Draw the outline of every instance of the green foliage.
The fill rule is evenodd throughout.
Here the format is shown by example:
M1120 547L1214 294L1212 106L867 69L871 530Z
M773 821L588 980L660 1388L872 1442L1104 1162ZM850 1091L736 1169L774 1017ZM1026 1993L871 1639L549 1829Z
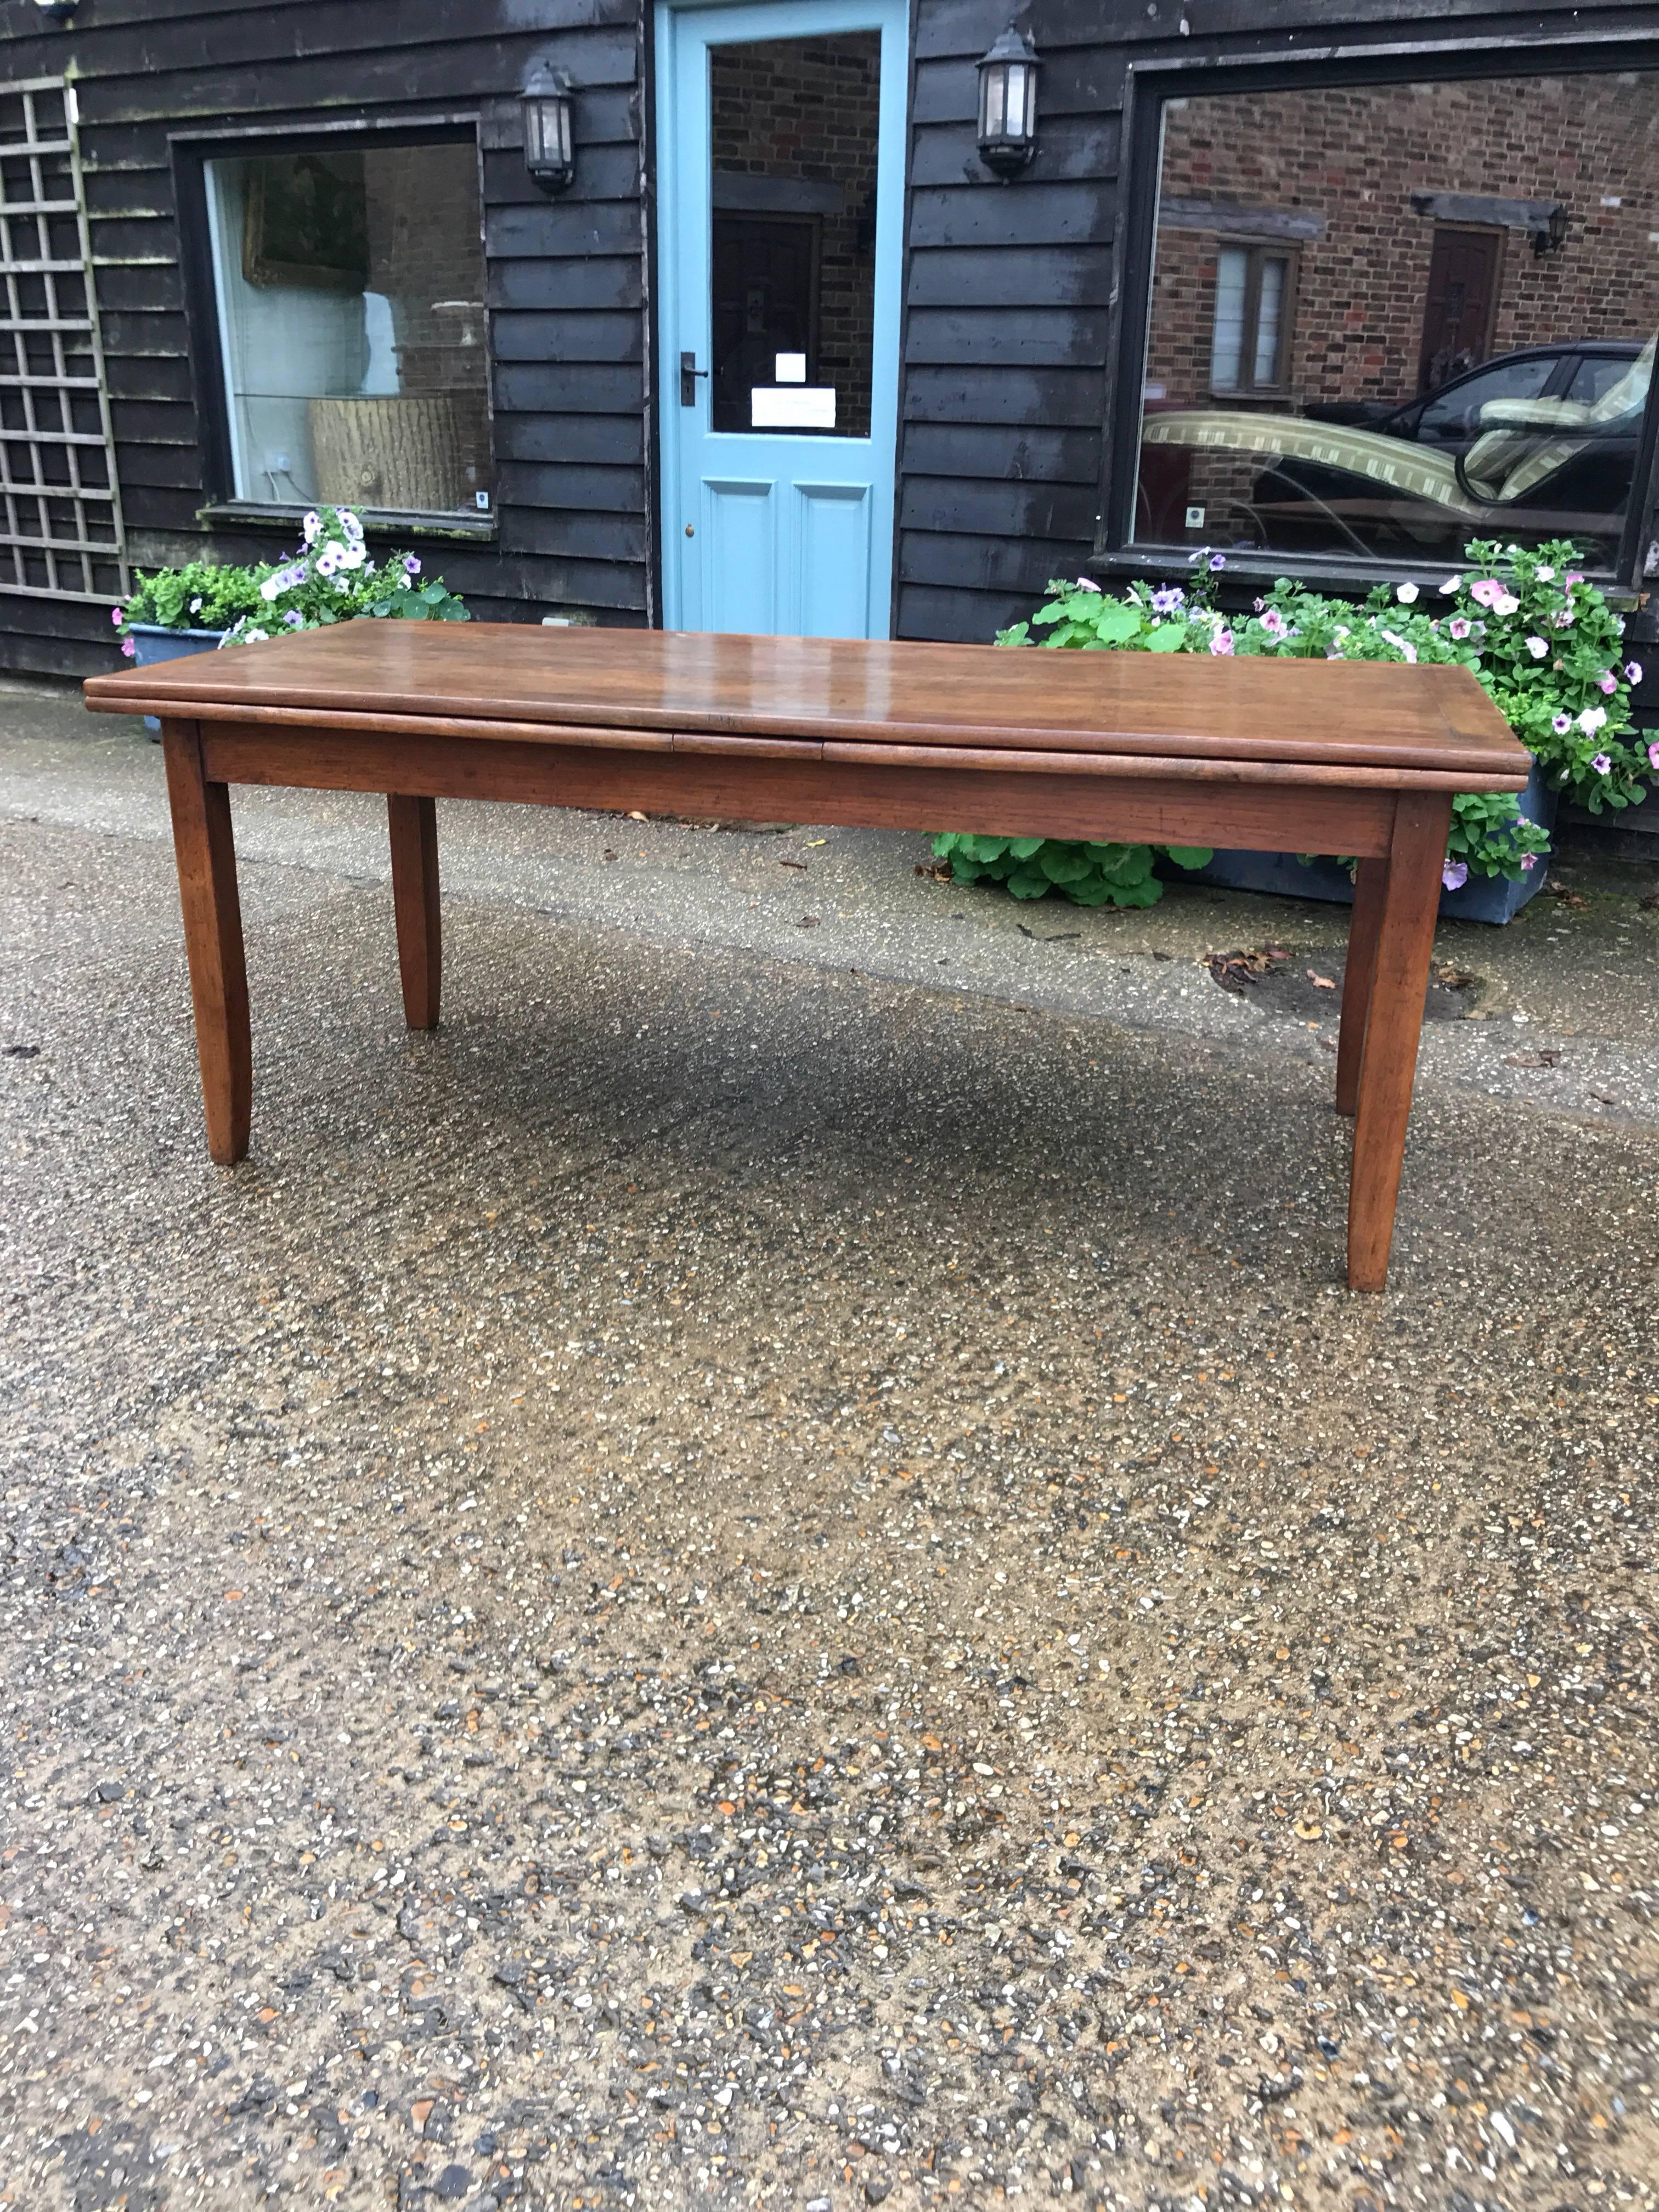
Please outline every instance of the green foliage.
M951 861L953 880L965 884L982 880L1001 882L1017 899L1036 899L1056 889L1073 902L1084 906L1147 907L1158 902L1164 888L1153 872L1154 848L1148 845L1005 837L945 832L933 838L934 857ZM1183 867L1202 867L1212 856L1206 848L1170 848L1170 855Z
M1048 597L1030 618L997 634L999 645L1066 648L1438 663L1468 666L1559 788L1593 811L1640 803L1659 750L1638 743L1629 716L1629 693L1641 670L1619 661L1623 626L1599 589L1572 565L1580 556L1567 540L1530 550L1480 540L1466 547L1467 571L1449 578L1426 605L1417 585L1378 586L1361 606L1281 580L1245 616L1224 615L1213 603L1224 556L1200 550L1186 585L1132 583L1121 596L1104 593L1087 578L1050 584ZM1457 794L1443 872L1451 888L1474 874L1516 880L1549 851L1547 834L1522 817L1513 794ZM1146 847L1082 847L1051 840L1014 861L1003 854L994 865L968 860L962 846L1002 846L1006 841L945 837L933 848L962 881L994 875L1020 896L1040 896L1051 884L1077 896L1070 882L1048 870L1047 854L1128 853L1147 855L1145 875L1132 869L1133 898L1109 890L1084 902L1151 903L1161 894Z
M413 554L395 555L378 564L369 554L358 516L347 508L324 508L304 517L302 548L287 561L250 567L196 562L138 579L135 590L112 617L125 636L136 623L183 629L224 629L223 645L259 641L288 630L309 629L359 617L464 621L471 618L462 601L438 579L422 581L422 562Z
M137 577L135 587L122 607L113 611L124 635L131 624L139 623L185 629L224 629L262 607L258 588L267 569L222 566L206 562L191 562L184 566Z

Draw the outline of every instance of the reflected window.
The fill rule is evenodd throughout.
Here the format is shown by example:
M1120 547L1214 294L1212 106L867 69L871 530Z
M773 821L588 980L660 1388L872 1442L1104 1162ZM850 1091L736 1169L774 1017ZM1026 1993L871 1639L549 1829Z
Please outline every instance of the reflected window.
M210 161L206 180L234 497L266 505L335 504L399 513L477 515L493 506L483 255L476 148L466 143L291 152Z
M1659 200L1653 156L1658 76L1635 71L1592 77L1538 77L1219 94L1166 102L1148 319L1134 540L1425 562L1455 555L1471 537L1573 538L1598 566L1614 562L1631 497L1659 328Z
M873 364L876 207L880 82L880 33L867 32L832 38L734 43L711 50L712 198L712 428L719 433L766 429L868 437Z
M1283 386L1289 329L1291 258L1283 249L1224 246L1218 251L1211 372L1211 388L1217 392L1271 391Z

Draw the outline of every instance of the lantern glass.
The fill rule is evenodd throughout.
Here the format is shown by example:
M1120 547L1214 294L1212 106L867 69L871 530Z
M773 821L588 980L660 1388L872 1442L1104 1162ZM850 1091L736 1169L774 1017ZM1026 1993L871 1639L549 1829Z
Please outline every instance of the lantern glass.
M1011 142L1023 143L1028 134L1026 104L1030 73L1024 63L1012 63L1008 65L1004 132Z
M1006 71L1004 66L998 64L988 68L984 72L980 134L981 139L1000 138L1003 135L1006 91Z

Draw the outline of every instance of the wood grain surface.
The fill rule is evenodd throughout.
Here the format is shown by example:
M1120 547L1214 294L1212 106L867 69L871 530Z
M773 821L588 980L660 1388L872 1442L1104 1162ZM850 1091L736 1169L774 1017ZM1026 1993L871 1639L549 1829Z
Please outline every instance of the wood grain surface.
M985 647L641 631L363 620L88 680L86 702L94 710L223 719L266 708L341 715L541 724L775 738L1304 764L1454 775L1460 789L1520 789L1531 761L1468 671L1448 666L1009 649Z

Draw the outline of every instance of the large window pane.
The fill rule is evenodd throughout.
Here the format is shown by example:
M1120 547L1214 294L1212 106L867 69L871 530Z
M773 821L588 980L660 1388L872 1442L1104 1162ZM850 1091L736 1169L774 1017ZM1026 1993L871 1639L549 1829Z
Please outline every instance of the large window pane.
M869 31L831 38L745 42L711 51L713 428L718 432L747 432L757 428L869 436L874 329L874 265L880 76L880 33Z
M235 496L264 504L348 504L366 509L441 514L489 511L492 486L477 155L470 144L296 152L209 162L208 197Z
M1648 72L1220 94L1166 104L1146 352L1135 539L1425 561L1455 554L1469 537L1575 538L1592 561L1613 562L1628 506L1659 327L1659 79Z

